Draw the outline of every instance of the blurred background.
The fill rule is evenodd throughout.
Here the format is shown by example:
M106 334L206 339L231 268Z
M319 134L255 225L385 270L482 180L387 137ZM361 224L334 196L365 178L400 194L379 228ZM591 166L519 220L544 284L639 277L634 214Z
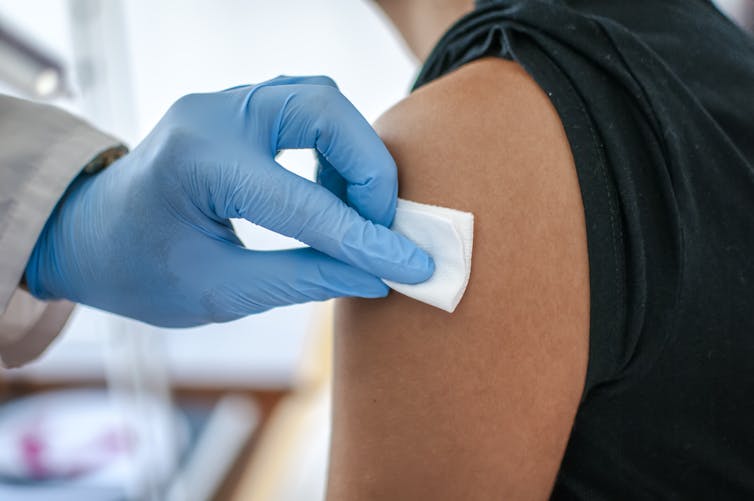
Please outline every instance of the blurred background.
M318 304L283 308L232 323L178 331L157 329L85 308L78 309L63 334L41 359L21 369L0 372L0 499L278 499L322 499L328 436L326 380L329 305ZM327 74L337 81L342 91L370 121L406 94L417 68L372 4L365 0L226 0L222 1L78 0L0 0L0 92L51 102L83 116L133 146L147 134L173 102L186 93L218 90L240 84L260 82L281 74ZM244 243L253 248L286 248L298 244L249 224L235 221ZM301 175L313 178L314 162L310 151L282 153L281 163ZM297 410L299 397L316 403ZM267 458L252 465L264 449Z
M41 359L21 369L0 371L0 500L189 500L222 499L302 501L323 499L329 427L330 304L316 304L284 308L231 323L178 331L159 329L80 307L59 339ZM369 0L151 0L0 0L0 92L62 105L134 146L147 134L171 104L182 95L266 80L280 74L327 74L337 81L342 91L370 121L407 93L418 67ZM242 221L234 224L248 247L265 249L293 247L298 244ZM754 0L719 0L720 7L745 27L754 28ZM310 151L282 153L281 162L296 173L312 179L315 165Z

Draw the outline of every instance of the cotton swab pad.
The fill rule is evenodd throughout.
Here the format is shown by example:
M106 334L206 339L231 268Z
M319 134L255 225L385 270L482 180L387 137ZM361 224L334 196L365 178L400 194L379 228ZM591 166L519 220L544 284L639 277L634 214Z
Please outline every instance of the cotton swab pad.
M391 229L403 235L432 256L435 264L435 271L432 277L424 283L410 285L383 280L390 288L405 295L452 313L456 308L466 289L470 277L474 218L472 213L399 199L397 205L395 218Z

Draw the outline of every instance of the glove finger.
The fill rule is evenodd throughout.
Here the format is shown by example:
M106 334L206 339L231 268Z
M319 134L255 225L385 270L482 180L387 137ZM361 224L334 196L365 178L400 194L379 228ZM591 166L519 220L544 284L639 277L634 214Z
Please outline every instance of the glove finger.
M248 99L259 115L269 118L268 126L276 143L272 148L276 151L283 149L315 148L345 180L347 184L346 192L349 203L363 216L379 224L389 227L394 216L397 197L397 170L393 159L381 140L366 120L348 100L333 85L289 84L278 84L269 86L263 85L252 90Z
M434 270L434 263L429 255L403 236L365 219L326 188L289 172L273 161L266 164L257 164L250 174L234 184L224 217L242 217L273 231L296 239L328 255L383 278L404 283L418 283L430 277Z
M389 288L375 276L309 248L279 251L253 251L236 248L228 259L223 260L217 273L230 279L205 297L205 305L214 312L221 312L219 317L236 318L282 306L349 296L371 298L385 297Z
M347 203L347 183L343 178L322 155L321 153L317 152L317 157L318 161L317 168L317 182L343 201Z

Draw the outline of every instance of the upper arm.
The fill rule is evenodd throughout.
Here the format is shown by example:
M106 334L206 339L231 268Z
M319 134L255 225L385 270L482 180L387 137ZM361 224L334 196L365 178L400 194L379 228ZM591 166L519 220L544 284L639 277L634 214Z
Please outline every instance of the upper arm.
M401 198L474 212L475 228L471 278L465 296L453 315L395 293L382 300L343 299L337 306L336 320L333 424L329 490L329 500L376 499L547 499L560 463L583 390L588 354L589 302L588 262L583 207L573 159L559 118L543 91L514 63L497 59L475 62L419 90L382 117L376 127L398 163Z

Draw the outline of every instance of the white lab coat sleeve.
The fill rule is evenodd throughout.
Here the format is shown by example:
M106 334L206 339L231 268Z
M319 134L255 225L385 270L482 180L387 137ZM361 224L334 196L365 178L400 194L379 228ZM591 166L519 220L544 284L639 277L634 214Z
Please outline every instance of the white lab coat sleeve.
M58 108L0 95L0 360L5 367L19 366L35 358L54 340L64 325L74 305L64 301L41 302L19 287L26 264L45 222L70 183L83 170L94 172L124 153L125 149L118 140L95 129L80 119Z

